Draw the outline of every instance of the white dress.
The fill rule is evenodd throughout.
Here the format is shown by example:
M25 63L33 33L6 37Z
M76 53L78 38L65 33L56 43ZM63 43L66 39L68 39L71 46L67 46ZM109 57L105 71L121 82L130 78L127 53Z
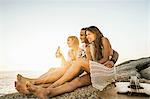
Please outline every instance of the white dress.
M108 85L112 83L113 82L115 82L115 68L114 67L110 68L107 67L102 64L99 63L94 61L90 61L90 73L92 85L94 87L97 89L99 89L101 91Z
M104 65L99 63L95 61L90 61L90 73L92 85L93 87L100 90L101 91L108 85L112 83L113 82L115 82L115 67L109 68L105 66ZM90 47L91 52L91 56L93 52L94 54L93 50L94 52L94 48L92 47ZM94 58L93 56L91 57ZM92 59L94 60L96 59Z

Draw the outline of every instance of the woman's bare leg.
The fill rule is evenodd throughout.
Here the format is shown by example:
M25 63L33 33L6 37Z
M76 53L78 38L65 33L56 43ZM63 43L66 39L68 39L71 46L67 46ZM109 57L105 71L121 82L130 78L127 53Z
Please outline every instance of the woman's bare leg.
M57 68L51 68L47 71L49 72L47 72L36 79L41 79L46 77L50 74L48 73L52 73L55 69L59 69Z
M49 93L51 97L54 96L56 96L67 92L71 92L80 87L86 86L91 84L90 76L91 75L87 74L85 75L84 75L80 77L75 78L75 79L70 82L68 82L62 85L49 90L50 92Z
M67 67L63 67L52 70L54 71L49 71L38 78L34 79L27 78L22 76L18 74L17 76L17 80L23 82L29 81L33 84L38 84L51 83L57 80L61 77L62 77L65 72L66 72L67 68L70 68L66 66Z
M61 77L62 77L65 72L67 69L66 67L61 67L63 68L55 69L55 70L51 72L49 71L50 72L45 75L48 75L44 77L39 79L32 79L26 78L18 74L17 77L18 81L15 82L15 86L16 90L18 90L19 93L24 93L25 95L28 91L26 87L27 82L29 82L29 81L33 84L39 84L37 85L47 83L51 83L57 80Z
M81 59L79 60L78 60L72 64L72 65L65 73L62 77L53 83L50 87L55 87L59 86L64 83L74 78L81 69L81 68L87 72L89 73L90 69L89 68L89 61L86 61Z
M24 94L31 94L29 90L28 91L26 84L29 82L24 83L17 81L15 81L15 88L19 93ZM51 84L52 83L47 83L49 84L43 84L37 85L35 86L39 86L45 88L49 87Z
M39 84L48 83L52 83L59 79L61 77L62 77L65 72L66 72L67 68L62 67L62 68L57 69L51 72L48 72L47 74L40 77L33 82L33 84Z
M86 86L91 84L90 76L91 75L88 74L84 75L80 77L75 78L75 79L70 82L68 82L60 86L53 88L49 88L51 87L47 88L43 89L45 88L36 87L35 85L28 84L28 87L27 87L30 92L32 92L32 93L40 98L49 96L51 97L55 96L68 92L70 92L80 87Z
M32 93L33 94L39 98L37 99L48 99L48 96L47 96L49 92L49 91L46 90L46 88L41 87L31 84L33 83L28 82L26 86L27 86L28 91Z
M25 77L20 74L17 75L17 81L22 81L20 80L24 81L28 81L27 80L32 82L33 81L39 79L45 78L48 74L54 70L54 68L50 68L49 71L41 75L40 77L36 78L31 78Z

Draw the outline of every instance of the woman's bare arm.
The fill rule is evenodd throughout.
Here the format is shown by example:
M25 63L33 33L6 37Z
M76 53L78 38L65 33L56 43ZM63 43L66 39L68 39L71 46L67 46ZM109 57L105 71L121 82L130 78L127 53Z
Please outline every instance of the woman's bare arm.
M117 53L114 49L113 52L113 54L111 59L103 64L106 65L104 66L111 68L112 68L117 61L119 56L118 51Z
M90 47L88 45L86 48L86 59L87 61L91 60L92 56L91 58Z
M109 58L112 48L111 50L111 46L109 40L107 38L103 37L102 40L103 49L102 54L103 58L98 62L102 64L109 60Z

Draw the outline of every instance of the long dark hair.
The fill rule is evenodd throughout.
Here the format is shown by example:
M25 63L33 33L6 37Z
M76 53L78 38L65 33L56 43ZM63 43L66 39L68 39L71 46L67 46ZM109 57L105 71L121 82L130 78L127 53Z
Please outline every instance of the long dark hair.
M86 27L86 31L89 31L95 34L96 34L96 39L93 41L95 46L95 57L96 61L100 60L102 57L102 39L100 39L104 36L103 35L99 29L95 26L91 26L87 28Z
M89 42L86 37L86 29L88 28L87 27L83 28L82 27L81 31L85 31L85 32L81 32L84 33L85 37L84 42L86 45L86 47L89 43Z

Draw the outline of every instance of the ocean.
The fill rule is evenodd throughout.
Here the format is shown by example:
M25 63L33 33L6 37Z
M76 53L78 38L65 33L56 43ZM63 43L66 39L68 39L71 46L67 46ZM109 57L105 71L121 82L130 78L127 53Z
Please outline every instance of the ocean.
M34 77L35 78L41 75L43 72L39 71L0 71L0 96L7 94L13 93L18 91L16 90L14 85L14 81L16 81L16 78L17 74L20 74L26 77L30 77L33 78Z

